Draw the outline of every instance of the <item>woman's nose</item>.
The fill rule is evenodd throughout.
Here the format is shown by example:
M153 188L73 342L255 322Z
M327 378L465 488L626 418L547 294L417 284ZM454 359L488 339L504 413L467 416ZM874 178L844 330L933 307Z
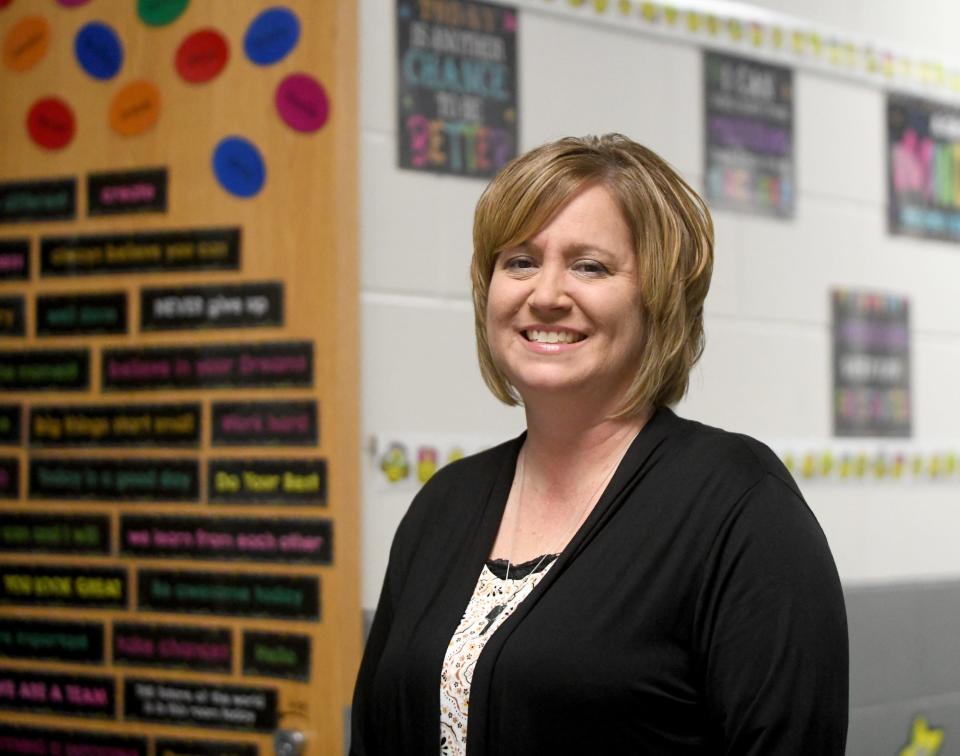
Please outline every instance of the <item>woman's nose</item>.
M528 302L531 307L543 309L557 309L569 306L570 301L566 286L565 269L561 266L544 264L533 280L533 287Z

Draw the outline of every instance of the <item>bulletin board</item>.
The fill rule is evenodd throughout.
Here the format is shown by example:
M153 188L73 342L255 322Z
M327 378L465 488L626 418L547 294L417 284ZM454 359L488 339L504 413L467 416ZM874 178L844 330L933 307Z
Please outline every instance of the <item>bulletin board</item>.
M356 163L356 9L354 3L172 0L0 1L1 90L0 148L0 752L16 754L105 753L113 756L271 754L277 730L301 731L310 755L343 752L345 717L359 655Z

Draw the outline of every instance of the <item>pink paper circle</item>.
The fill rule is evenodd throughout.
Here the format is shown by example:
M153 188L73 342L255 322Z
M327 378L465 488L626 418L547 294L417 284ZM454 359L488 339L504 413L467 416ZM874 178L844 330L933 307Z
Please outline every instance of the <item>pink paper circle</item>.
M297 131L310 132L320 129L328 120L329 112L329 102L324 87L313 77L307 74L291 74L282 81L276 90L275 103L280 116L286 124Z

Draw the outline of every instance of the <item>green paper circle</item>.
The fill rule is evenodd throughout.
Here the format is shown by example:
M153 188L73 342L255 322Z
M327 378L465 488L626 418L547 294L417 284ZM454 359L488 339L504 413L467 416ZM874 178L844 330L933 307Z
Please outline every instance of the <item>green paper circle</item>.
M138 15L145 24L152 26L164 26L176 20L184 11L189 3L189 0L138 0Z

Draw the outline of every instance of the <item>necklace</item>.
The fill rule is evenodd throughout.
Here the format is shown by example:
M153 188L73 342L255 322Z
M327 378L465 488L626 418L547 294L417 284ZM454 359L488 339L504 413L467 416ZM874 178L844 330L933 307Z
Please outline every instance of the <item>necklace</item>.
M630 435L627 442L600 480L597 486L585 501L560 542L560 549L564 548L575 530L582 522L584 515L588 509L597 499L604 486L608 483L630 445L634 435ZM513 553L518 531L526 476L525 455L521 452L519 463L520 467L520 482L517 500L517 511L512 535L510 552ZM535 574L545 559L555 554L548 552L543 554L529 574ZM509 580L509 574L512 562L508 557L505 580Z

